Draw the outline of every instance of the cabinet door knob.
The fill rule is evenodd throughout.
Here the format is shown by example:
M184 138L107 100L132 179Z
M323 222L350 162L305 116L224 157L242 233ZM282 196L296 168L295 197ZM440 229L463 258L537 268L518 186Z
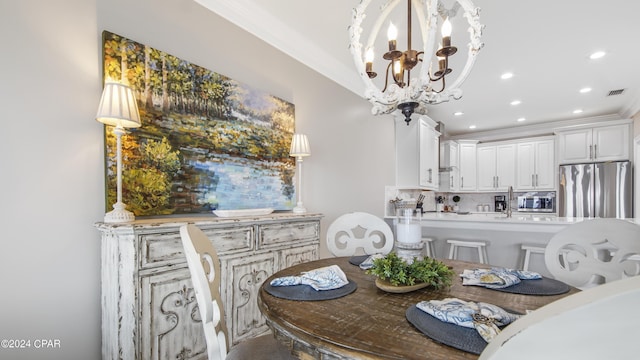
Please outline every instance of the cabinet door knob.
M597 144L596 144L592 146L594 147L593 155L593 159L597 159Z

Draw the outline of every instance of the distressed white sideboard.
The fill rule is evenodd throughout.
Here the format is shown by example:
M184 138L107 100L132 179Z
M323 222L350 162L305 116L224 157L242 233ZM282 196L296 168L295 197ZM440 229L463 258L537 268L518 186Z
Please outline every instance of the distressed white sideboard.
M266 216L227 218L207 217L146 219L124 224L95 223L101 233L102 323L102 360L119 359L166 360L206 359L205 342L195 297L182 247L179 231L180 225L193 223L202 229L212 241L219 254L222 273L221 293L224 304L230 342L234 344L267 331L267 326L257 306L257 295L260 286L265 279L278 270L300 263L318 259L321 214L274 213Z

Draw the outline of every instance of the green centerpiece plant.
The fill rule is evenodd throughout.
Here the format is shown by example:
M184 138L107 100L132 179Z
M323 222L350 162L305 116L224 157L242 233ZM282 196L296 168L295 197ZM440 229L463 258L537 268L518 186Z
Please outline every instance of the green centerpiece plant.
M398 256L395 252L391 252L383 258L373 260L373 267L366 271L368 274L372 274L376 276L381 280L389 283L394 286L413 286L421 283L433 287L437 289L451 286L454 273L447 265L433 258L426 257L422 260L416 259L410 264Z

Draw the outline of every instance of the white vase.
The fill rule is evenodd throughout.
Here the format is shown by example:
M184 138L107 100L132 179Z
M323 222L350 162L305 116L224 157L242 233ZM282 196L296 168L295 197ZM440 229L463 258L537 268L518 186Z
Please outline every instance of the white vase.
M396 241L403 243L417 243L421 242L422 235L421 232L421 227L420 218L421 214L417 213L414 214L413 209L404 209L403 214L397 218L396 233Z

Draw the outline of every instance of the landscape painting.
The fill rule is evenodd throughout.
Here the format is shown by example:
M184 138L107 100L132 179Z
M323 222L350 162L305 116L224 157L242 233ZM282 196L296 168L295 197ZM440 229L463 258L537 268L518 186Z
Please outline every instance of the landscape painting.
M106 31L103 34L104 79L125 83L132 87L136 96L142 122L142 127L127 130L127 134L122 137L122 200L136 216L206 213L219 209L226 210L269 208L276 210L291 210L295 204L295 188L293 182L296 161L288 154L295 124L294 105L281 99L169 54ZM111 128L107 127L105 132L106 194L106 209L111 210L116 200L116 140Z

